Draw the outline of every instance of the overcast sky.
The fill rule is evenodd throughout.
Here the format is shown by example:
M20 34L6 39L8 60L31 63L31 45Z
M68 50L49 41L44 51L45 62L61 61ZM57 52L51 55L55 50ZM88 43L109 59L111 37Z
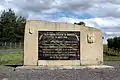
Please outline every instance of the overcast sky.
M102 30L103 34L103 36L106 38L104 39L116 36L120 36L120 0L0 0L0 12L1 12L5 9L11 8L13 10L19 15L21 15L25 17L29 20L35 20L52 21L73 23L76 22L84 21L88 27L89 26L94 27ZM105 40L104 43L106 43Z

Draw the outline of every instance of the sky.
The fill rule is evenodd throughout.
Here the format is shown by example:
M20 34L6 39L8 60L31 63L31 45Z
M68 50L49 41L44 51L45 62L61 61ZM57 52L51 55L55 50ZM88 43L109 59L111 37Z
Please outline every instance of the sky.
M82 21L86 23L87 27L88 26L94 27L101 30L103 34L104 38L104 43L108 43L106 41L106 39L111 38L116 36L120 36L120 0L0 0L0 13L4 10L8 10L6 9L10 8L15 11L17 15L19 15L23 16L28 20L40 20L44 21L59 22L66 22L71 23L78 22Z

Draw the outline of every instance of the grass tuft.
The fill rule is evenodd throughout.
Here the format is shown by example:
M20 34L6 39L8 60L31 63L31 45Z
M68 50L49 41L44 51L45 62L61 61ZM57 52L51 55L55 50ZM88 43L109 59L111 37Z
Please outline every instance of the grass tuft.
M0 54L0 65L22 65L23 63L23 53L3 53L5 54Z
M114 55L105 55L104 53L104 61L120 61L120 56Z

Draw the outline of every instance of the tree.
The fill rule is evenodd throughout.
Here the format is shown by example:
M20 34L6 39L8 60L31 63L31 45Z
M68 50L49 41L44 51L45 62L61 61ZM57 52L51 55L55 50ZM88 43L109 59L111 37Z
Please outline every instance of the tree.
M85 26L85 23L81 21L82 22L77 23L75 23L73 24L81 25Z
M0 41L7 42L14 42L23 41L24 37L24 29L26 21L26 19L25 18L21 16L18 16L14 13L15 12L10 9L7 10L9 11L6 11L4 10L1 15L0 18L0 31L1 33L0 34L1 38L0 36Z
M111 38L107 39L108 45L107 43L108 47L108 48L115 49L115 50L120 49L120 37L113 37L115 38Z

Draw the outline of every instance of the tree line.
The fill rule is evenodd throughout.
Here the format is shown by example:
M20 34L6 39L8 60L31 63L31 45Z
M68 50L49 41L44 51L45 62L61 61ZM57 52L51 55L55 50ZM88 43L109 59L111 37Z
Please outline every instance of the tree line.
M116 50L120 50L120 37L113 37L115 38L111 38L107 39L108 45L107 43L108 47L108 48Z
M22 16L20 16L16 15L14 11L10 9L6 10L5 10L1 13L0 18L0 42L23 42L24 40L24 30L26 22L26 19Z

